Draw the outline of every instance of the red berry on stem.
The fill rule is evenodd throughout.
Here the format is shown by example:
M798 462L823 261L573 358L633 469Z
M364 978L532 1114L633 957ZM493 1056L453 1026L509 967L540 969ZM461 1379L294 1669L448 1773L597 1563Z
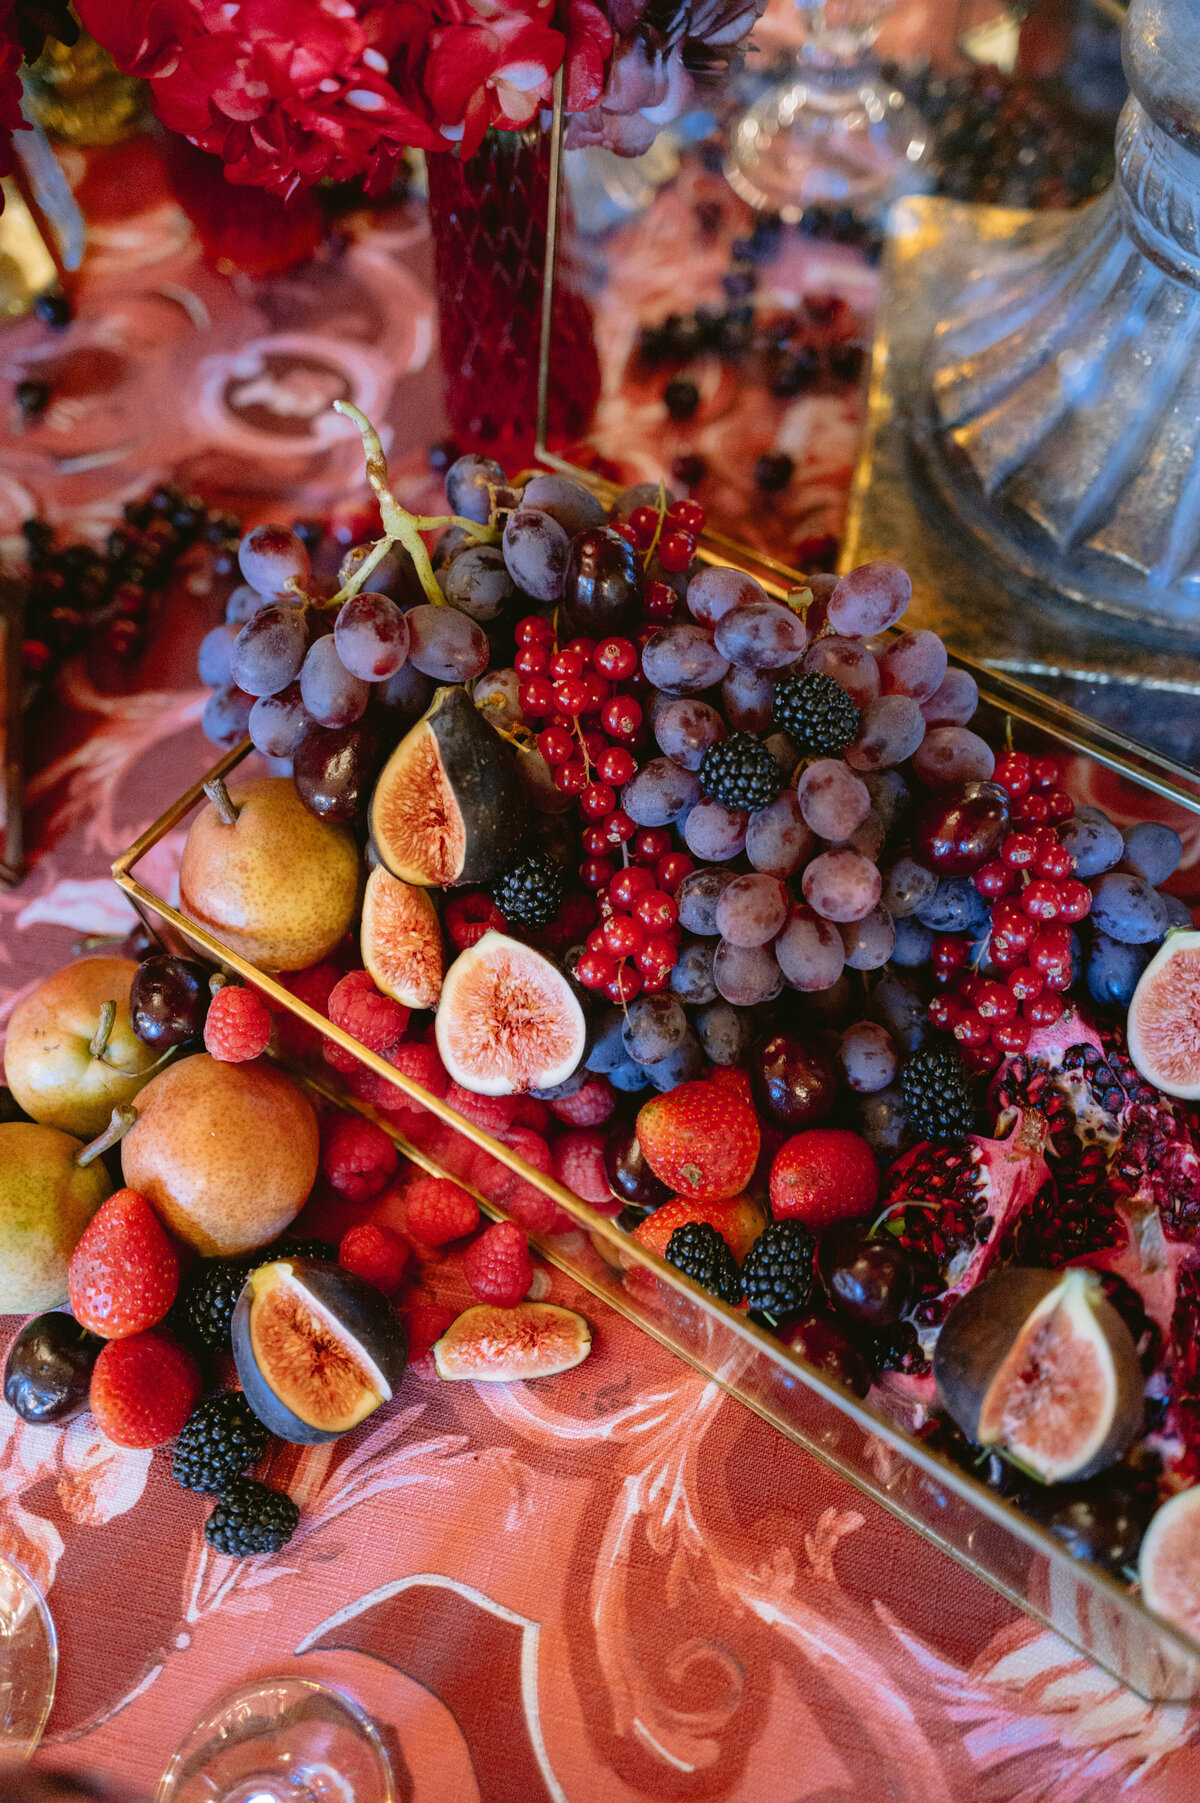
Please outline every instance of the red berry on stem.
M569 760L575 749L575 741L573 735L561 727L553 726L544 729L538 734L537 745L544 760L552 768Z
M1055 840L1053 844L1040 847L1034 862L1034 870L1039 877L1059 882L1071 876L1074 869L1074 859L1065 846Z
M673 895L685 877L693 871L695 866L691 857L685 853L670 853L658 862L655 872L659 888Z
M1015 799L1027 794L1033 782L1033 761L1027 754L1016 751L1007 751L997 760L992 780L1005 789L1009 795Z
M1027 886L1020 899L1023 910L1030 918L1039 921L1054 921L1059 915L1059 892L1057 884L1037 878Z
M622 522L613 526L613 530L627 542L634 551L639 551L643 548L640 544L639 537L634 528L627 522Z
M638 863L655 863L671 850L671 841L669 833L662 829L654 828L646 828L637 833L633 846L633 855Z
M981 1074L994 1069L1000 1064L1003 1055L999 1047L992 1040L983 1045L962 1045L963 1061L969 1071L975 1074Z
M589 858L600 858L606 855L609 843L602 826L589 826L582 833L582 848Z
M1012 812L1014 820L1026 824L1042 824L1048 820L1050 811L1045 797L1040 794L1028 794L1014 803Z
M1062 920L1074 923L1081 921L1089 914L1091 906L1091 894L1086 884L1074 877L1059 885L1059 915Z
M564 647L552 656L549 663L549 674L553 679L576 678L582 675L585 661L576 653Z
M1015 1016L1010 1019L995 1023L992 1032L992 1044L1006 1055L1018 1055L1027 1049L1032 1033L1030 1022L1021 1016Z
M642 725L643 711L640 704L630 696L618 695L606 702L601 712L601 722L607 732L616 739L631 740L636 736Z
M666 519L673 526L695 535L702 531L706 520L706 513L702 504L690 498L686 498L671 503L666 512Z
M1017 1002L1009 987L995 981L983 980L975 997L974 1004L977 1011L984 1019L993 1023L1010 1020L1017 1013Z
M522 684L518 693L518 698L521 709L528 716L537 717L552 713L555 708L555 697L548 679L543 676L534 676Z
M556 707L567 715L576 716L583 712L588 699L587 689L583 681L576 677L569 676L553 683L553 700Z
M621 681L631 675L638 666L638 651L629 639L620 637L611 637L601 641L592 653L592 662L596 671L607 679L613 681Z
M587 697L585 705L582 711L586 714L599 714L609 697L609 687L602 677L593 671L586 671L581 680Z
M997 898L1009 892L1015 887L1017 880L1016 872L1000 860L992 860L975 872L974 881L979 893L991 899Z
M592 782L580 794L579 801L581 809L588 819L599 819L605 817L613 811L617 799L615 790L609 785L604 783Z
M587 785L588 778L584 764L575 758L558 766L554 773L555 786L565 794L578 796Z
M613 811L604 823L605 838L613 845L626 843L636 833L636 824L624 810L618 808Z
M962 1005L956 996L946 991L934 996L930 1001L928 1009L929 1019L934 1026L944 1031L951 1031L962 1010Z
M642 977L630 964L621 964L604 987L604 992L613 1005L623 1005L634 999L642 990Z
M934 939L931 950L931 958L935 968L944 975L948 975L960 969L967 961L969 950L968 942L963 936L941 935Z
M1014 969L1009 974L1007 980L1008 987L1014 997L1021 1002L1033 1000L1043 992L1044 984L1043 974L1028 964Z
M1044 1027L1054 1025L1061 1017L1064 1011L1064 1005L1059 994L1043 994L1025 1004L1024 1015L1036 1027Z
M656 935L647 939L635 955L635 962L647 985L660 976L665 979L669 974L676 960L677 948L673 940L661 935Z
M599 753L595 761L598 775L605 782L620 786L629 781L636 772L637 766L636 761L632 754L624 747L610 745Z
M675 923L678 917L678 909L672 897L655 888L644 893L636 902L634 912L636 917L650 933L661 934L667 932Z
M514 657L514 667L518 674L524 677L544 674L549 666L548 648L540 642L534 642L521 648Z
M603 888L612 878L615 868L608 858L589 858L580 865L580 878L586 887L595 890Z
M648 551L659 531L660 517L658 510L645 504L634 509L629 516L628 523L635 533L637 548Z
M569 641L565 649L579 656L585 669L592 661L596 647L596 641L586 636L577 636Z
M1050 790L1045 796L1049 813L1049 819L1053 822L1061 822L1071 818L1075 811L1074 804L1070 796L1061 790Z
M1033 866L1038 850L1037 842L1031 834L1023 832L1009 833L1000 847L1000 856L1003 863L1013 870L1020 870Z
M695 541L691 534L678 529L674 529L661 535L657 549L658 559L663 568L673 573L680 573L687 570L695 553Z
M674 591L668 583L656 578L648 581L645 585L643 601L643 612L650 621L669 621L674 614L677 598Z
M605 948L616 959L633 956L642 946L646 937L645 930L631 914L615 914L604 924L603 933Z
M1056 759L1046 756L1035 758L1032 762L1032 784L1035 789L1044 791L1057 788L1060 778L1060 768Z
M555 636L552 624L537 615L525 616L518 624L515 633L516 641L522 645L537 643L552 644Z
M576 968L576 975L583 986L591 990L603 989L610 982L616 971L616 962L604 951L586 950L579 958Z
M610 889L610 898L616 907L632 910L640 897L652 891L655 887L654 878L648 870L640 866L630 865L621 870L614 879Z
M991 1025L976 1010L969 1008L964 1010L953 1024L951 1031L956 1040L965 1047L983 1046L989 1042L991 1035Z

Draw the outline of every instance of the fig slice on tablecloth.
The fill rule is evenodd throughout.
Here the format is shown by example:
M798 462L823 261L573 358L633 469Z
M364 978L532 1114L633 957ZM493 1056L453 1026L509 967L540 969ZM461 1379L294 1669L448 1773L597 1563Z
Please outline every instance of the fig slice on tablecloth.
M588 1050L588 1021L572 983L551 960L533 948L491 929L474 946L462 951L445 976L436 1015L436 1040L440 1056L451 1077L464 1088L480 1094L497 1095L549 1090L566 1081L579 1067Z
M511 748L483 717L463 688L439 687L428 710L394 749L376 782L369 809L370 833L381 862L399 880L424 887L486 883L497 874L519 844L528 818L527 800Z
M442 1379L505 1382L557 1374L573 1368L587 1357L591 1347L591 1330L585 1319L575 1312L549 1303L525 1302L509 1309L481 1303L462 1312L433 1347L437 1372Z
M1134 1341L1124 1320L1106 1299L1097 1274L1079 1266L1054 1273L1010 1267L993 1274L954 1305L940 1333L934 1355L934 1377L943 1406L966 1435L977 1444L996 1447L1041 1482L1049 1484L1085 1479L1122 1457L1143 1425L1144 1378Z

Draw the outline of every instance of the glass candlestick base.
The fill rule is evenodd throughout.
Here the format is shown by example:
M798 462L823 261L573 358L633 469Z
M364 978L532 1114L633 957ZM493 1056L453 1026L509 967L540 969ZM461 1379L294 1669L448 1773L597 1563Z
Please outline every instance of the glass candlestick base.
M384 1745L370 1719L348 1698L324 1685L296 1676L251 1683L224 1698L195 1726L170 1761L156 1791L156 1803L396 1803L392 1772Z
M57 1671L57 1641L53 1623L39 1589L18 1566L0 1556L0 1768L21 1763L31 1758L39 1743L53 1701ZM5 1789L0 1779L0 1796Z

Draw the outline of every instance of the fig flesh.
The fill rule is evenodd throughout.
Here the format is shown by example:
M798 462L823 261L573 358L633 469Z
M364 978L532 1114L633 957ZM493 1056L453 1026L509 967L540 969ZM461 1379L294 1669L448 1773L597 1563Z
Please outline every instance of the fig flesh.
M286 1257L263 1265L251 1272L233 1313L232 1340L237 1373L251 1409L271 1432L294 1444L317 1444L333 1440L358 1425L394 1394L406 1369L407 1349L404 1328L376 1286L330 1263Z
M1129 1053L1140 1074L1165 1093L1187 1100L1200 1099L1200 932L1183 930L1170 933L1141 976L1129 1005L1127 1031Z
M470 1307L457 1317L433 1348L437 1373L442 1379L505 1382L558 1374L580 1364L591 1350L590 1325L578 1313L549 1303L525 1302L509 1309L486 1304Z
M392 752L375 785L369 812L370 833L381 861L396 879L419 886L481 884L493 878L517 848L527 822L527 798L510 747L489 725L462 687L439 687L428 710Z
M411 1009L430 1009L436 1005L445 971L441 928L427 890L400 881L381 865L372 872L365 889L360 932L360 945L365 967L380 991Z
M1200 1638L1200 1485L1178 1492L1155 1513L1141 1546L1138 1571L1146 1606L1192 1636Z
M1041 1483L1052 1484L1088 1478L1120 1459L1143 1428L1144 1376L1130 1329L1105 1296L1098 1275L1080 1266L1056 1272L1009 1267L992 1275L962 1298L951 1310L935 1345L933 1372L938 1394L949 1415L973 1443L996 1447Z
M462 951L445 976L436 1015L436 1042L442 1061L453 1080L474 1093L496 1096L554 1089L574 1074L589 1050L587 1019L572 984L551 960L531 947L491 929L474 946Z

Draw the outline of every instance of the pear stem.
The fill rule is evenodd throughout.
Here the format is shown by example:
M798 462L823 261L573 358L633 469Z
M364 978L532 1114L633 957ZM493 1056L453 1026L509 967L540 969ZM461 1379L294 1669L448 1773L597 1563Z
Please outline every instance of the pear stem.
M108 1046L115 1023L117 1005L114 999L103 1002L101 1007L99 1023L95 1034L89 1044L89 1052L92 1057L102 1060Z
M240 810L233 803L223 778L215 777L205 782L203 786L205 795L216 809L223 824L227 826L235 825L239 817Z
M137 1121L138 1115L136 1108L127 1106L120 1108L114 1108L109 1124L98 1137L83 1147L75 1156L73 1162L79 1168L85 1168L118 1143Z

